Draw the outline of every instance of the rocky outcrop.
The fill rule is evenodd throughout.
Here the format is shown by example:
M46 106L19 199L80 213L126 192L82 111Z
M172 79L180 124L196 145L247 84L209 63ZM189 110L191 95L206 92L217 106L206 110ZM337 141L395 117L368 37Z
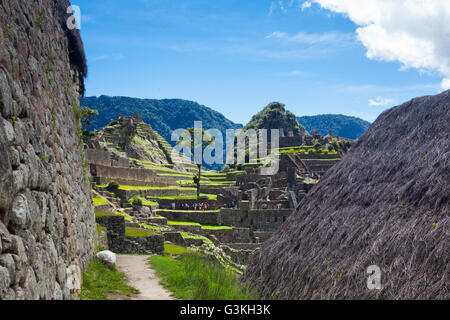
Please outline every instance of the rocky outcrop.
M108 250L104 250L104 251L99 252L96 254L96 258L100 260L103 263L109 268L112 269L116 264L116 254Z
M265 242L248 266L244 279L259 289L263 298L286 299L449 299L450 249L449 243L450 205L450 90L437 96L417 98L383 113L341 161L327 172L320 183L313 188L299 204L298 208L275 235ZM381 282L380 290L366 284L374 279L369 277L368 268L374 265L378 267Z
M79 94L83 92L83 78L87 73L82 43L77 30L69 30L66 25L68 1L58 0L23 1L2 0L0 4L0 299L69 299L77 297L83 272L93 254L96 232L89 181L83 166L83 154L79 141L76 114L79 107Z

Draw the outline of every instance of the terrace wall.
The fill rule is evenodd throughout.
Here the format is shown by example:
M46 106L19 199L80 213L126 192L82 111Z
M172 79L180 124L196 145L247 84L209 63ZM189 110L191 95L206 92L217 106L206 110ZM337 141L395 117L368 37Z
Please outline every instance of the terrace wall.
M96 219L99 224L106 228L108 241L108 249L116 253L148 254L151 253L164 255L164 236L160 235L155 235L144 237L126 237L125 220L123 216L104 216Z
M299 146L303 145L303 136L287 136L285 137L280 137L279 143L279 147L281 148L290 147Z
M123 185L140 186L158 186L163 187L168 186L173 184L173 179L168 178L159 176L153 171L145 169L135 168L116 167L101 165L91 165L91 168L96 170L98 182L103 184L108 182L115 181Z
M129 162L128 158L118 156L112 153L105 149L87 149L86 154L88 163L92 165L98 165L116 167L122 167L129 168Z

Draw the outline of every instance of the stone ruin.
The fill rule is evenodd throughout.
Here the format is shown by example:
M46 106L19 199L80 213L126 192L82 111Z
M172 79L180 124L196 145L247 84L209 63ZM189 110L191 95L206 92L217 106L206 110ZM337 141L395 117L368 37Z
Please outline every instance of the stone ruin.
M177 190L163 187L177 185L177 177L164 176L152 169L140 166L136 166L136 162L123 155L119 160L109 148L87 150L90 167L96 171L93 187L96 192L109 199L129 219L124 222L125 226L158 228L157 232L165 240L183 246L206 247L209 241L223 253L229 263L236 266L245 265L255 249L276 232L298 206L299 202L319 180L324 173L339 160L336 155L318 154L309 155L285 154L280 155L280 169L278 173L271 175L262 174L261 166L248 166L241 172L222 173L221 180L233 182L227 185L202 185L201 194L214 194L217 198L213 200L207 197L195 198L196 191L181 187ZM325 145L331 142L333 136L331 132L324 138L315 133L311 136L295 136L291 134L280 138L280 145L287 149L305 145L315 140ZM113 181L130 186L158 186L162 189L136 190L116 190L113 197L96 185L106 184ZM129 240L111 233L117 243L112 245L121 248L137 248L130 245ZM153 201L158 204L149 205L130 202L136 195L149 202ZM196 173L196 166L185 166L182 171L173 171L181 174ZM133 123L141 118L118 117L120 122ZM201 226L216 226L225 228L206 229ZM196 206L200 207L207 205L208 213ZM175 224L171 223L179 221L188 223Z

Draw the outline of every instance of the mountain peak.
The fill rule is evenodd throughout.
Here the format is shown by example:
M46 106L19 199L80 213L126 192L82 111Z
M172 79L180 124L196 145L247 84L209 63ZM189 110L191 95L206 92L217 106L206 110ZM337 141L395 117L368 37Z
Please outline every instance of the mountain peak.
M245 130L252 129L268 129L266 130L275 129L283 129L285 135L288 135L291 131L295 135L308 135L307 130L303 126L299 124L294 114L287 110L286 112L285 105L279 102L273 102L268 104L264 109L254 116L250 122L245 126Z

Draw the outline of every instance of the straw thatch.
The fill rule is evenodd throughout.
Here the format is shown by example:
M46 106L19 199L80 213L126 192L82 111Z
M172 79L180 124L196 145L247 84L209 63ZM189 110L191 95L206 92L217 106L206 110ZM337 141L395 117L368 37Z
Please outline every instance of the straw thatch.
M265 243L251 261L243 279L260 290L262 298L285 299L450 299L449 291L450 159L450 90L439 95L419 98L384 112L341 161L329 171L319 184L302 200L297 210L274 236ZM371 265L377 265L381 270L382 290L368 290L367 285L367 268Z

